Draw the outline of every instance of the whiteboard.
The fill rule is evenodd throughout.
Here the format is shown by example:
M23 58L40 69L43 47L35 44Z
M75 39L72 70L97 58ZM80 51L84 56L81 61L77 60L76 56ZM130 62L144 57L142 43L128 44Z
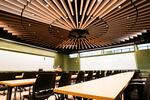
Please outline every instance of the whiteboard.
M45 71L53 70L54 60L54 58L50 57L41 56L29 54L15 52L9 51L0 50L0 71L38 71L39 69L43 69Z
M128 70L137 69L135 58L135 57L134 53L125 53L123 54L107 55L103 56L91 57L81 58L80 61L80 66L81 70Z

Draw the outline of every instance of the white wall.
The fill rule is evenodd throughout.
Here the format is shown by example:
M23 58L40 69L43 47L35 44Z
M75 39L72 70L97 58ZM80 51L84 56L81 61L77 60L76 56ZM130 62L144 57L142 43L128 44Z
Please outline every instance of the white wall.
M123 54L108 55L102 56L92 57L80 58L80 62L81 70L118 70L133 69L137 69L135 58L135 57L134 53L125 53Z
M0 71L38 71L39 68L41 68L45 71L48 71L53 69L54 62L54 58L41 56L28 54L14 52L8 51L0 50Z

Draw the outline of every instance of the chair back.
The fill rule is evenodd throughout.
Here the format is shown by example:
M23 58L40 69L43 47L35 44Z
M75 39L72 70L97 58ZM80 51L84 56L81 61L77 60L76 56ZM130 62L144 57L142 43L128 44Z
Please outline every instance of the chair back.
M60 87L64 86L72 84L71 83L71 73L69 73L63 72L60 79L58 87Z
M36 73L34 72L25 72L23 76L23 79L34 78L36 78Z
M110 76L112 73L112 71L107 71L106 74L106 76Z
M113 74L118 74L120 72L117 70L115 70Z
M88 74L87 78L86 76L86 81L92 80L93 78L93 71L89 71Z
M10 72L6 73L0 73L0 81L10 80L14 80L15 78L15 74L13 73L8 73Z
M149 74L145 83L144 87L143 96L143 100L150 100L150 74Z
M95 79L100 78L100 71L97 71L95 77Z
M105 76L105 71L101 71L99 79L100 78L101 78Z
M79 71L79 72L76 79L76 83L80 83L84 81L84 72L83 71Z
M55 82L56 74L54 73L39 73L39 74L33 87L33 91L38 92L42 90L49 90L54 88L55 86Z

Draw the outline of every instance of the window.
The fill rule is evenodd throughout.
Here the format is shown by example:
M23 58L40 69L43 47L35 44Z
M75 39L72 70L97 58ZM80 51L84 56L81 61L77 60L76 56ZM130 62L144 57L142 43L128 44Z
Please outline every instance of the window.
M29 54L15 52L0 50L0 71L38 71L38 69L43 69L44 71L48 71L53 69L54 62L54 58L50 57L41 56Z
M147 44L142 44L138 45L138 49L141 50L150 49L150 43L145 43Z
M97 55L101 55L102 54L102 50L96 50L98 51L93 51L80 53L80 57L92 56Z
M118 54L110 55L100 56L92 57L80 58L80 62L81 70L124 70L137 69L136 64L134 53L126 53L122 54Z
M134 46L126 46L124 47L120 47L116 48L106 49L104 50L104 54L118 53L125 52L129 52L134 51Z
M74 58L78 57L78 53L74 53L76 54L70 54L69 56L70 58Z
M104 52L104 54L109 54L114 53L113 49L105 49Z

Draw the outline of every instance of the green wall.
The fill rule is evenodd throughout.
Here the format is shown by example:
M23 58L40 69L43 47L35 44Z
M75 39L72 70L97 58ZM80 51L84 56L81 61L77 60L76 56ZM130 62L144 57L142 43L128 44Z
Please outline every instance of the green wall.
M136 51L135 54L137 64L138 68L138 69L143 70L145 70L150 71L150 50L139 50L141 51Z
M55 67L59 65L60 66L61 66L63 70L67 70L66 69L65 61L66 55L62 53L57 53L55 57L55 61L54 65Z
M58 64L63 67L62 67L64 71L76 71L76 70L80 70L80 62L79 62L79 57L78 58L69 58L69 55L66 54L62 54L62 53L57 53L57 57L56 57L56 60L55 63L57 63L55 64L57 66L56 64ZM60 58L60 59L59 59Z
M73 71L80 70L80 61L79 57L77 58L69 58L69 56L67 56L67 62L66 60L67 64L66 63L67 68L66 69L70 71Z

